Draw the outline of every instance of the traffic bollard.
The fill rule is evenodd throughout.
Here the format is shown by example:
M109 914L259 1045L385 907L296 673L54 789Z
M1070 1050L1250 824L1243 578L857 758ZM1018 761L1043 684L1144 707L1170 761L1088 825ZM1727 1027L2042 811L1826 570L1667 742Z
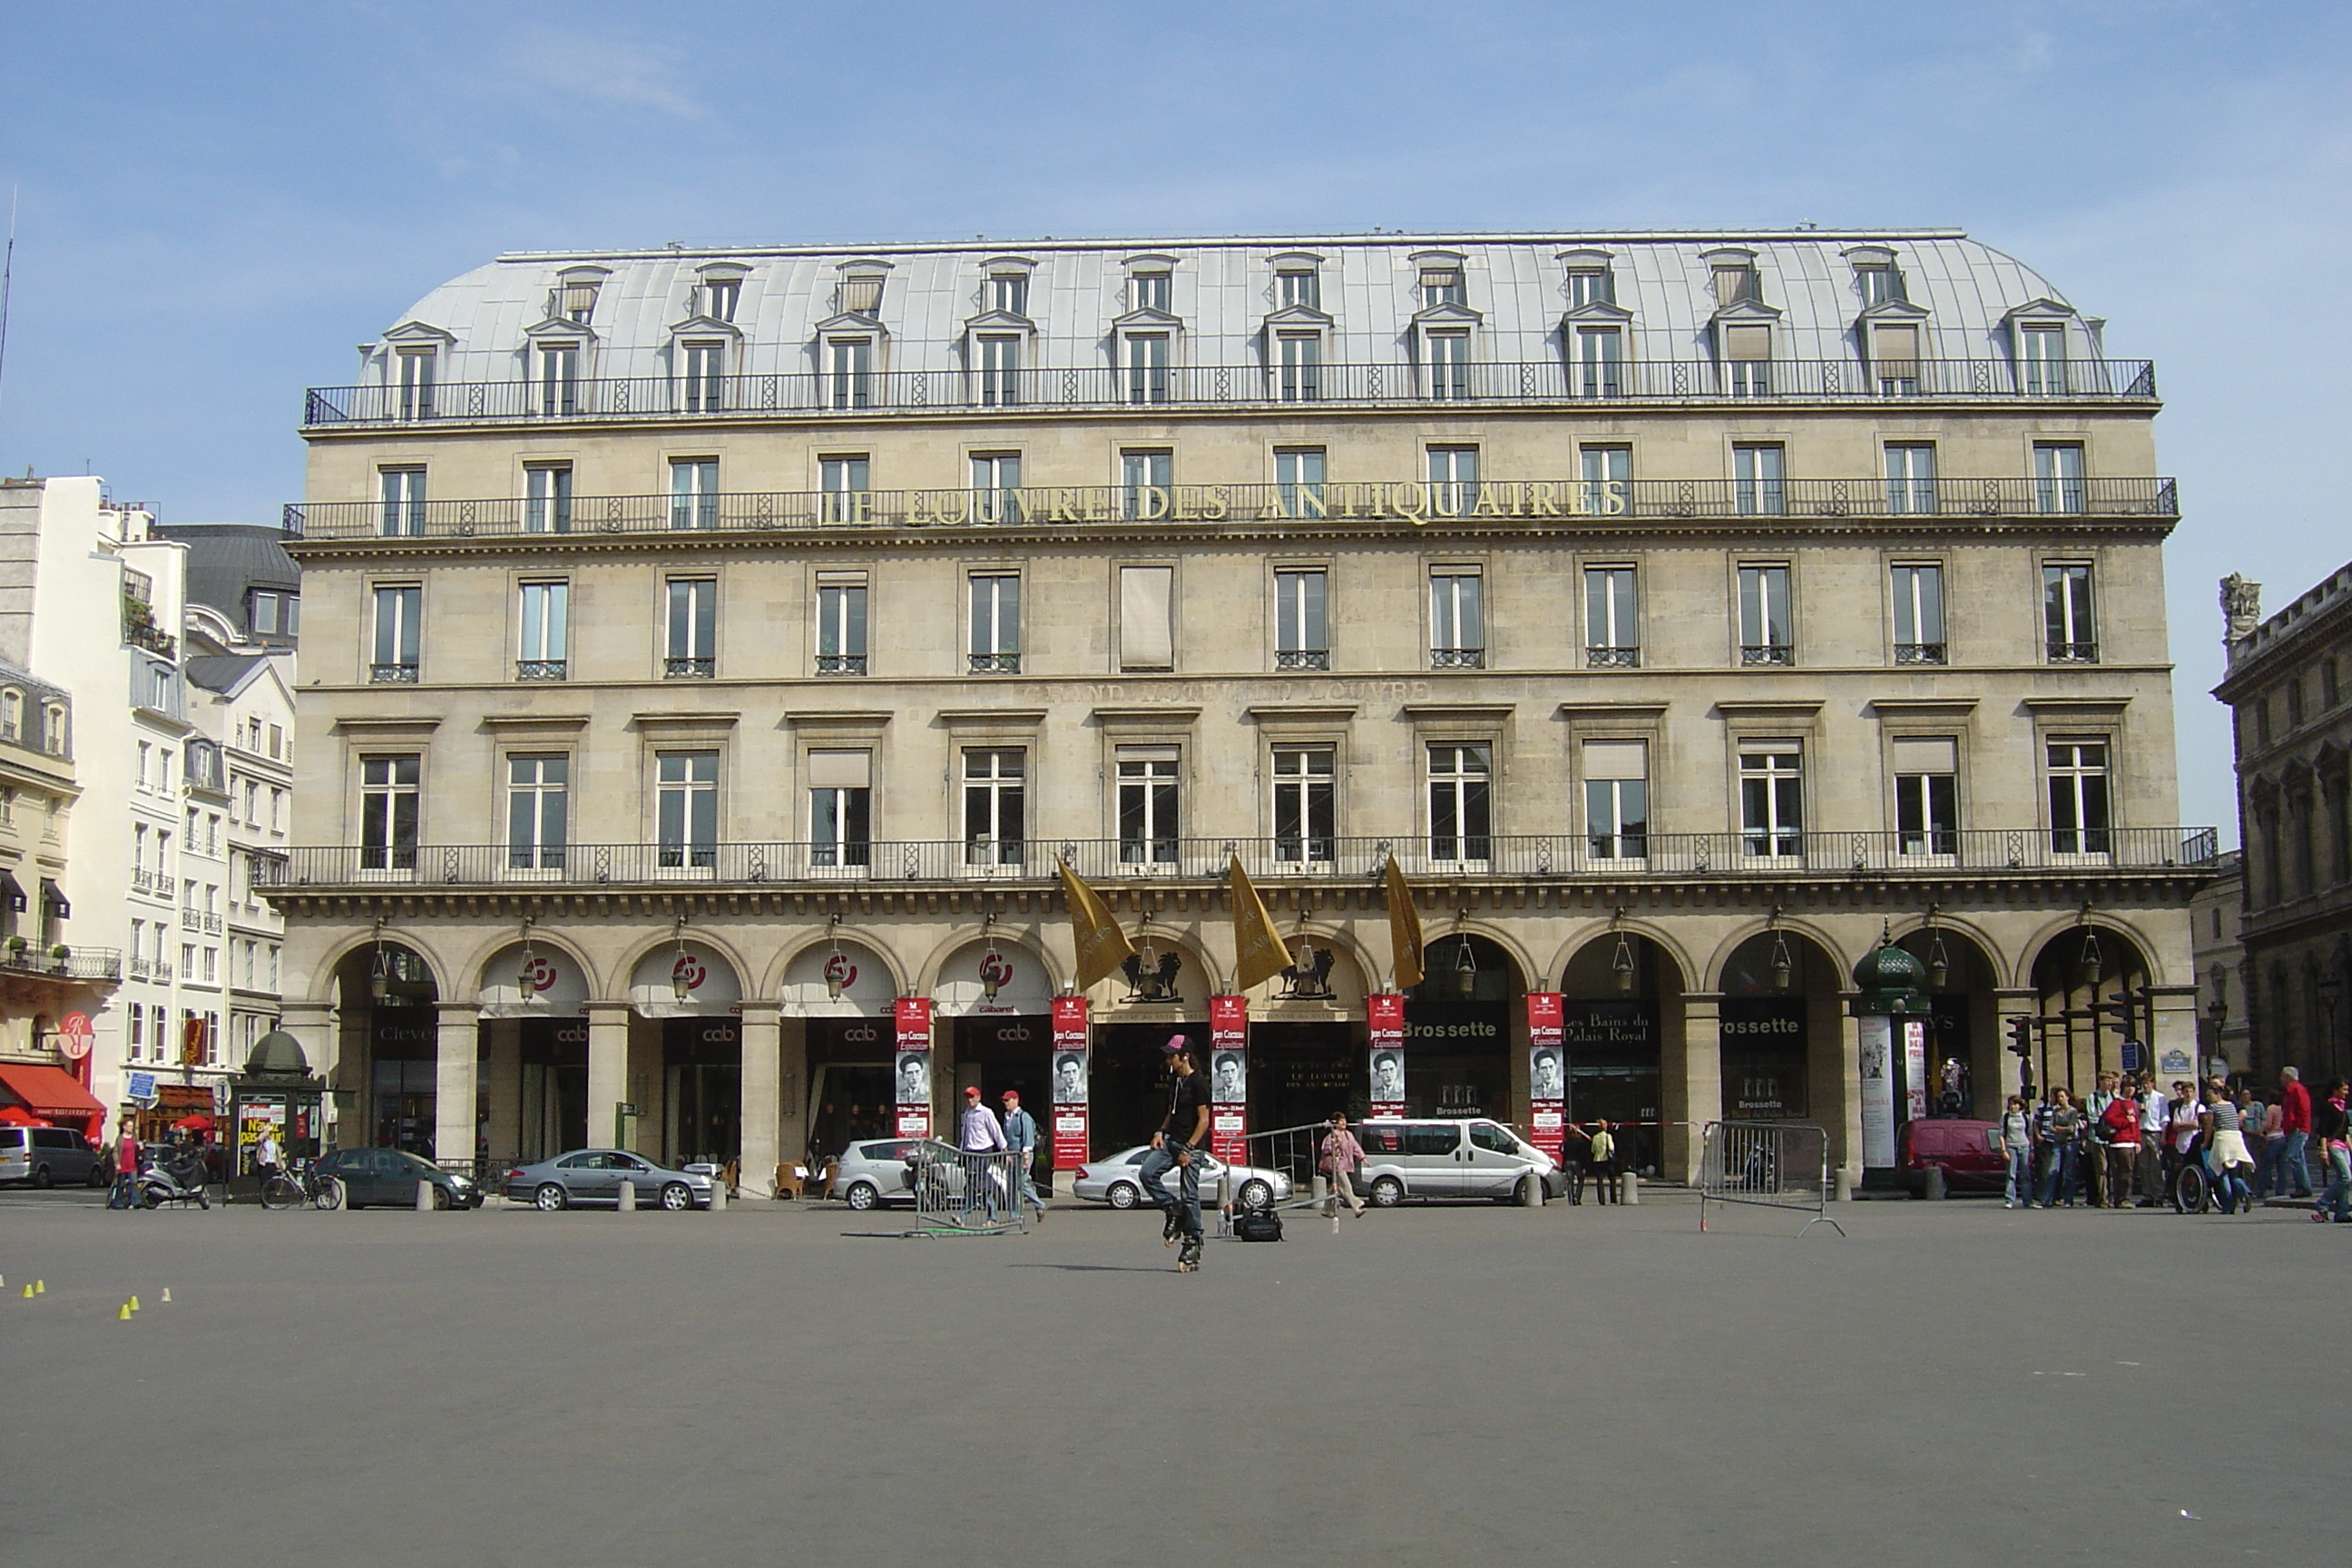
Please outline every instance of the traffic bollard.
M634 1212L636 1207L636 1194L634 1181L624 1177L618 1188L618 1212Z
M1639 1179L1637 1173L1630 1170L1622 1173L1620 1178L1621 1187L1621 1204L1630 1205L1639 1205Z
M1930 1201L1941 1201L1947 1197L1947 1183L1944 1170L1941 1166L1931 1165L1927 1168L1925 1178L1924 1197Z
M433 1194L434 1187L431 1181L421 1179L415 1183L415 1212L424 1213L432 1211L434 1207Z
M709 1212L715 1214L725 1212L729 1200L724 1179L714 1178L709 1205Z

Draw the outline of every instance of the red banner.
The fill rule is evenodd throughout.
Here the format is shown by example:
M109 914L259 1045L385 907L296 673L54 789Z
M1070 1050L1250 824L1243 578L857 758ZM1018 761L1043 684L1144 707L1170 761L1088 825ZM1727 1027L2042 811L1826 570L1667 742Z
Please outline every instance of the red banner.
M1403 1117L1407 1110L1404 1096L1404 997L1397 994L1376 994L1367 997L1370 1047L1369 1079L1371 1089L1369 1100L1369 1114L1373 1117Z
M1052 1109L1053 1167L1056 1172L1083 1168L1088 1156L1089 1136L1088 1072L1088 1001L1083 996L1057 996L1051 1001L1052 1041Z
M1211 1047L1209 1064L1211 1100L1211 1153L1226 1163L1244 1163L1246 1157L1247 1084L1248 1079L1246 997L1240 995L1216 995L1210 997Z
M1568 1067L1564 1044L1562 994L1532 992L1525 996L1529 1042L1530 1142L1558 1162L1563 1150Z
M930 1136L931 1076L931 999L925 997L900 997L895 1003L897 1109L896 1135L901 1138L925 1138Z

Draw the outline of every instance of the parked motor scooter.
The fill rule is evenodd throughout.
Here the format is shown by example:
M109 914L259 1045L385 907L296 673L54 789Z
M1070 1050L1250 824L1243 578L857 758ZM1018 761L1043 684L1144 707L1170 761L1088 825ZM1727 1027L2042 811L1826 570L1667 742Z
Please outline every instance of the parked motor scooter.
M197 1161L180 1162L142 1153L137 1188L141 1205L151 1210L169 1202L184 1205L192 1201L207 1211L211 1205L205 1187L203 1165Z

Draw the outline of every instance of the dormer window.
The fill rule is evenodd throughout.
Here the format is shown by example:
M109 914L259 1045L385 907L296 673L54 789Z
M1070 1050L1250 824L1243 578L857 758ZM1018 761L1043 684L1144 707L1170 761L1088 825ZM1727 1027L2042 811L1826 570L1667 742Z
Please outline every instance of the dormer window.
M1727 393L1735 396L1762 396L1770 395L1771 326L1759 323L1726 323L1718 326Z
M702 313L713 320L730 322L734 320L740 296L741 281L740 278L719 278L708 280L703 287Z
M542 341L538 347L539 371L537 381L538 412L543 416L568 416L578 412L582 345L574 340L555 339Z
M602 276L576 276L564 278L557 289L557 314L572 322L586 324L592 316L601 287Z
M437 353L433 346L398 348L394 353L399 417L404 420L428 418L433 416Z
M1297 307L1319 310L1319 270L1311 267L1285 267L1276 274L1277 306L1281 308Z
M1879 395L1893 396L1917 395L1919 385L1922 328L1917 323L1882 321L1872 324L1869 330L1873 374Z
M1423 265L1419 276L1419 293L1421 309L1427 310L1444 306L1461 306L1465 303L1462 269L1458 265Z
M683 405L688 412L705 413L721 411L726 405L726 344L723 340L687 340L679 346L683 375Z
M2064 321L2027 321L2019 323L2017 335L2022 391L2031 395L2060 395L2069 391L2067 331Z
M1029 278L1024 271L1001 270L990 273L985 292L985 306L989 310L1026 317L1027 308Z
M1567 300L1570 309L1591 304L1614 302L1613 274L1607 267L1575 267L1566 272Z
M1864 307L1903 301L1906 298L1900 270L1890 261L1871 261L1857 264L1855 270L1857 282Z
M869 316L878 315L881 305L885 276L879 272L845 274L841 278L837 289L837 306L839 312Z
M980 369L980 401L985 406L1011 406L1019 402L1019 382L1021 337L1012 333L982 333L976 338Z
M1134 271L1129 277L1129 307L1131 310L1148 310L1165 314L1171 312L1172 274L1164 268Z
M1717 261L1712 268L1713 288L1718 310L1759 300L1761 296L1758 275L1752 261L1736 262Z

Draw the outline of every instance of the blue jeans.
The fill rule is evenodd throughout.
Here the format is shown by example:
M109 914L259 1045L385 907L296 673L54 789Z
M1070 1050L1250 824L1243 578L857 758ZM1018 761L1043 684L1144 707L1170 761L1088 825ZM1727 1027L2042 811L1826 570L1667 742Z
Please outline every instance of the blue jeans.
M1002 1163L984 1152L967 1152L963 1162L966 1189L964 1213L971 1213L976 1206L983 1210L986 1219L992 1223L996 1214L999 1191L997 1173Z
M2216 1204L2222 1214L2232 1214L2242 1208L2251 1210L2253 1204L2252 1189L2245 1177L2243 1166L2216 1167L2209 1163L2207 1167Z
M2284 1145L2284 1174L2293 1178L2294 1196L2310 1196L2313 1192L2305 1156L2310 1134L2303 1130L2285 1133ZM2286 1195L2287 1189L2284 1176L2279 1189L2281 1195Z
M2039 1200L2045 1208L2062 1198L2073 1202L2075 1173L2076 1149L2073 1144L2044 1145L2042 1152Z
M1042 1215L1045 1205L1034 1191L1032 1170L1034 1150L1016 1151L1015 1188L1013 1207L1017 1212L1021 1205L1025 1202Z
M2004 1200L2011 1205L2032 1205L2034 1201L2034 1188L2032 1149L2027 1147L2006 1149L2007 1176Z
M2319 1199L2319 1210L2340 1222L2352 1221L2352 1156L2342 1147L2329 1146L2326 1151L2326 1163L2330 1178Z
M1187 1145L1171 1139L1146 1154L1139 1170L1139 1182L1147 1196L1160 1208L1176 1216L1180 1229L1187 1236L1198 1239L1202 1234L1198 1161L1193 1159L1178 1167L1178 1155L1192 1152ZM1181 1170L1181 1202L1160 1181L1171 1167Z

